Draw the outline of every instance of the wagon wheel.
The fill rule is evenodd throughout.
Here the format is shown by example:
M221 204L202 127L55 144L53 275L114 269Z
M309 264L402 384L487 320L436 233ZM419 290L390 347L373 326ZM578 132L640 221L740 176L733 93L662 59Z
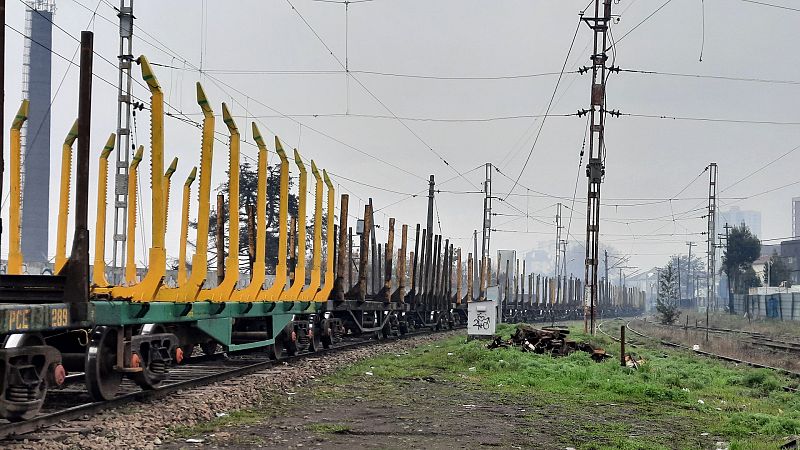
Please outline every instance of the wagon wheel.
M117 337L117 329L100 325L92 331L91 341L87 354L85 364L85 371L86 385L90 395L96 401L110 400L116 396L122 380L123 373L113 370L116 363Z

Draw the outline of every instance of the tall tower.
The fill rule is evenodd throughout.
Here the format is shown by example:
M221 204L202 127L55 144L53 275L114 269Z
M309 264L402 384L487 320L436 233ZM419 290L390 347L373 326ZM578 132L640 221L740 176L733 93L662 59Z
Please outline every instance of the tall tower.
M23 69L23 97L30 100L29 116L23 130L23 187L22 232L21 246L24 259L28 262L46 262L48 258L48 228L50 211L49 198L50 170L50 139L51 123L50 116L52 23L55 5L53 0L32 0L26 2L26 35L31 38L25 40Z

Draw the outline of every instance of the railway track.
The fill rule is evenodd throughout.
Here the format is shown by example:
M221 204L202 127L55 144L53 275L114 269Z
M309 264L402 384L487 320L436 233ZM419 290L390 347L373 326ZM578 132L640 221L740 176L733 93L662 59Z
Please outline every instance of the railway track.
M779 367L754 362L693 348L683 344L662 339L650 336L632 327L631 324L636 321L642 319L631 319L625 323L627 330L642 339L647 341L656 342L662 345L674 348L678 348L691 351L695 354L707 357L745 365L756 368L762 368L774 371L791 377L800 380L800 373ZM619 338L612 335L602 329L602 325L607 322L603 322L597 325L599 331L613 340L619 343ZM785 385L784 389L793 392L800 392L798 388ZM636 346L627 342L626 345Z
M394 338L384 339L344 337L344 341L330 348L314 352L305 352L277 360L271 359L267 353L249 350L229 354L219 353L188 358L186 363L170 368L169 377L158 387L151 390L141 390L136 384L129 380L123 382L118 396L108 401L92 401L84 385L82 374L71 375L64 389L51 391L40 415L28 420L18 422L0 421L0 441L22 436L64 421L72 420L134 402L142 402L166 397L176 392L254 373L284 363L289 363L311 357L318 357L357 348L379 345L384 342L392 342L397 340L433 334L437 331L416 331Z
M778 339L764 335L763 333L742 330L723 328L707 328L697 325L691 326L672 324L672 325L652 322L649 324L664 328L687 330L712 333L719 336L729 336L744 343L757 347L761 347L771 351L787 353L800 355L800 342L782 339Z
M603 325L611 321L605 321L603 322L599 322L597 326L597 331L616 342L620 342L622 340L618 337L613 335L607 331L603 330ZM638 344L633 342L626 338L626 346L632 347L634 348L638 347ZM622 321L624 319L618 318L612 320L616 321ZM632 319L625 323L626 328Z

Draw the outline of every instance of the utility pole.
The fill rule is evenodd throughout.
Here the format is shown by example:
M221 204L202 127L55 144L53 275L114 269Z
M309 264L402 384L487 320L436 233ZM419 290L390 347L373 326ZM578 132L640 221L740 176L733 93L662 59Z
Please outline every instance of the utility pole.
M490 240L491 228L492 206L492 163L485 163L485 171L484 194L485 192L484 205L482 239L481 264L481 281L479 298L486 299L486 290L490 273L488 266L488 262L490 257Z
M427 215L425 251L425 268L423 271L423 285L426 298L430 295L432 284L432 275L431 266L433 259L432 255L433 247L433 236L434 232L433 228L434 198L435 176L430 174L429 183L428 204Z
M473 262L473 287L472 285L473 292L477 292L480 293L480 283L479 270L481 265L481 261ZM477 235L477 230L474 230L473 234L474 240L474 252L473 254L476 261L477 259L478 252ZM472 298L469 300L472 301Z
M112 269L112 281L116 283L120 282L122 278L122 263L126 258L125 251L127 238L126 233L126 222L128 202L127 194L129 159L130 152L132 148L130 133L131 126L132 98L131 94L132 82L131 66L134 59L132 50L133 24L133 0L120 0L120 6L118 11L119 23L118 88L117 130L114 203L114 223Z
M677 268L678 282L678 287L677 291L678 297L678 303L680 304L681 297L682 295L681 290L682 292L681 274L680 255L676 255L675 258Z
M605 282L608 283L609 281L609 275L608 256L608 251L604 249L604 255L605 275Z
M688 242L685 244L689 247L688 252L687 277L687 297L692 298L694 291L692 288L692 283L693 279L692 274L692 247L697 244L693 242Z
M736 312L734 311L733 282L732 278L729 273L728 278L728 300L729 314L733 314ZM729 232L732 227L726 222L725 227L724 225L725 232L726 254L730 254L730 245Z
M658 299L660 296L660 280L661 268L658 268L657 266L656 270L657 274L656 293L656 298Z
M581 18L594 32L593 52L591 56L592 68L591 105L589 112L591 122L588 163L586 170L588 179L585 275L585 286L588 305L584 301L584 326L594 335L595 308L598 292L598 276L600 209L600 188L605 173L604 160L604 130L606 111L606 62L608 58L606 52L608 40L607 34L611 20L611 8L612 0L595 0L594 17Z
M0 105L4 105L4 81L5 39L5 26L0 32ZM4 169L5 165L4 156L4 139L0 139L0 198L3 198L3 191ZM6 4L5 0L0 0L0 19L5 25L5 12ZM0 129L5 129L4 112L4 108L0 106ZM3 227L2 217L0 217L0 237L2 237Z
M554 275L557 283L556 298L559 299L561 288L560 278L561 274L561 229L562 231L561 216L562 205L559 201L557 204L557 209L555 218L556 228L555 254Z
M707 241L707 285L706 310L708 311L712 303L716 303L716 284L715 279L716 273L715 269L716 231L715 218L716 220L716 202L717 164L712 162L709 166L709 185L708 208L707 214L708 218Z

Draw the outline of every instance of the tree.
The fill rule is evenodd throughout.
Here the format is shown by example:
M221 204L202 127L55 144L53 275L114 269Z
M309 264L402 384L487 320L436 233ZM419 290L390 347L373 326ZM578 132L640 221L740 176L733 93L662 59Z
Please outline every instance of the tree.
M258 180L257 169L252 167L249 162L245 162L240 165L240 181L239 185L240 195L239 225L240 229L239 250L240 267L246 271L250 270L250 260L248 252L249 238L247 223L247 211L249 207L256 209ZM268 273L274 273L278 254L280 178L280 165L268 166L266 205L266 224L267 228L266 251L266 261ZM219 186L218 191L224 194L226 199L225 206L222 211L223 219L227 224L228 216L229 180ZM288 204L288 210L289 216L298 216L298 196L290 192ZM212 243L215 243L216 233L217 211L212 211L209 216L209 234ZM215 254L216 244L209 249L209 254L212 259ZM290 190L295 181L290 177L289 184ZM198 223L192 221L191 226L196 229ZM225 245L228 246L228 238L226 233ZM313 203L311 210L313 214Z
M734 226L729 232L725 249L722 259L721 271L727 275L730 283L733 287L733 292L729 288L729 311L732 315L735 311L732 293L744 293L750 287L754 287L759 285L758 277L751 274L753 262L759 257L761 249L761 243L757 236L753 235L745 223L738 226Z
M657 311L660 315L661 322L667 324L671 324L675 322L680 314L678 307L678 301L680 297L677 272L674 262L675 258L671 258L665 267L661 271L658 282L659 287L657 301Z
M791 283L791 270L785 259L779 256L775 250L770 258L767 269L764 275L764 283L774 287L780 286L784 282Z
M705 261L701 258L697 256L693 253L690 266L688 255L682 255L678 258L680 266L680 275L679 280L681 285L680 289L681 297L688 298L693 298L695 293L691 291L703 292L706 284L706 274Z

